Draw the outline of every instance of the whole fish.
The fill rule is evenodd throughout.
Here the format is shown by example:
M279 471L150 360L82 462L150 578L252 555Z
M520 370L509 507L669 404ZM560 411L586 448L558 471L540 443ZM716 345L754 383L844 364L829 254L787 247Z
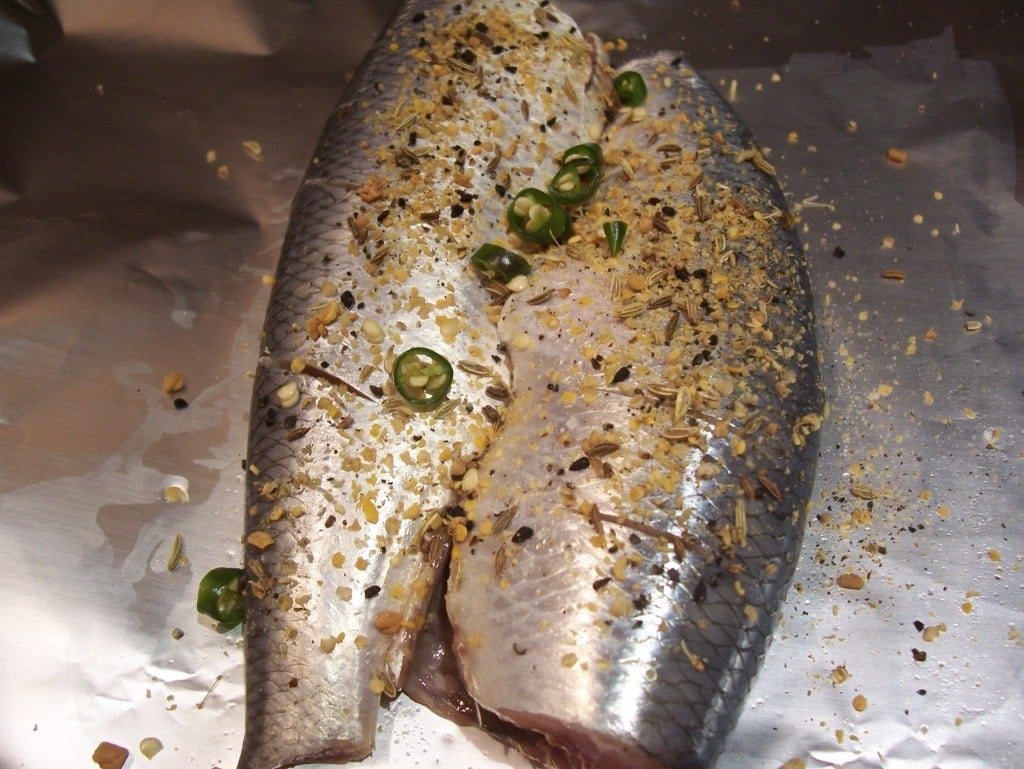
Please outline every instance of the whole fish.
M247 519L246 734L239 767L253 769L361 759L371 751L379 703L415 679L420 697L456 720L469 713L541 764L563 767L690 767L713 761L752 678L796 557L812 473L819 402L809 295L801 253L767 162L710 86L665 57L636 63L652 91L646 104L605 125L614 97L599 46L546 1L407 2L377 41L330 120L296 200L267 317L253 401ZM523 246L506 232L505 209L516 190L546 184L566 148L598 139L612 171L592 202L575 207L572 234L532 250L530 278L482 281L468 259L482 245ZM608 219L626 226L624 250L613 257L601 233ZM438 631L437 586L448 560L447 633ZM415 639L425 626L427 641L410 676ZM400 366L412 349L421 367L407 377Z
M395 696L406 677L415 636L426 620L426 608L446 561L450 539L463 540L472 524L457 503L473 483L476 463L493 439L508 397L510 372L493 319L505 286L483 282L469 260L482 244L509 245L502 217L511 189L556 169L555 151L599 135L611 97L611 81L600 54L568 18L544 3L483 0L448 2L414 0L403 6L373 47L332 114L297 196L268 309L253 395L246 525L247 616L245 629L246 729L239 767L269 769L304 763L361 759L371 751L381 696Z
M595 200L579 210L567 246L546 254L528 289L506 299L498 326L513 372L510 407L479 468L479 483L461 504L475 525L470 540L453 545L446 606L453 630L451 645L468 696L491 718L545 737L555 765L591 769L694 769L713 765L757 670L798 555L813 478L821 403L809 287L803 256L771 167L725 101L680 59L665 54L624 65L647 83L649 98L606 130L601 143L610 172ZM626 231L619 254L612 233Z

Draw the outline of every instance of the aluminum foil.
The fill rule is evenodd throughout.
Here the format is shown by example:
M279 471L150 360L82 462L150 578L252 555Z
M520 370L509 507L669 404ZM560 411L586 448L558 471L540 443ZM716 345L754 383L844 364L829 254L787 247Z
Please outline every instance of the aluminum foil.
M194 611L195 588L206 569L239 563L247 409L263 314L291 200L324 120L394 2L262 2L8 0L0 6L0 525L7 590L0 640L6 672L0 706L0 768L86 766L101 740L129 748L129 766L234 768L241 742L243 677L239 630L219 634ZM1024 289L1020 53L1013 53L1023 21L1020 3L987 3L955 15L953 2L887 10L865 0L836 4L710 0L584 3L564 2L585 29L629 41L629 52L680 49L724 91L766 148L800 221L812 272L829 403L813 514L798 572L765 666L719 766L723 769L772 769L797 758L809 769L973 769L1020 766L1024 712L1024 493ZM399 698L389 709L367 767L524 767L528 764L475 730L458 728ZM138 748L143 737L158 737L164 749L148 762ZM163 375L182 373L185 389L167 394ZM182 558L171 571L167 560L179 535Z

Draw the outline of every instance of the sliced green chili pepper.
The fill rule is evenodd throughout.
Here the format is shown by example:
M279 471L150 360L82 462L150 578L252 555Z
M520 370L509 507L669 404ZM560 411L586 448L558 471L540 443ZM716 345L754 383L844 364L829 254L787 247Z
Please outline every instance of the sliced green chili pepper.
M564 152L561 161L562 165L574 164L578 161L588 161L590 165L599 168L603 162L602 151L599 145L595 143L586 143L572 146Z
M634 71L625 71L616 77L614 81L614 87L621 103L628 107L636 107L641 105L647 97L647 87L642 75Z
M487 276L501 282L506 283L516 276L529 274L531 270L530 263L523 257L516 253L493 244L485 243L470 258L471 263Z
M604 223L603 228L612 257L616 255L621 251L627 232L627 224L620 220L609 221Z
M211 570L203 577L198 588L197 609L200 613L215 620L228 630L242 623L245 617L244 574L242 569L226 567L219 567Z
M557 202L565 204L575 204L584 202L592 197L600 186L602 179L602 175L598 166L593 164L589 159L576 159L564 165L555 175L549 185L549 190L552 196Z
M517 194L507 209L507 215L510 227L523 240L534 243L555 243L569 229L569 219L565 212L550 195L536 188L527 188Z
M417 408L427 410L437 405L445 398L451 387L453 380L453 368L449 361L437 352L425 347L413 347L403 352L396 359L391 373L396 388L401 397Z

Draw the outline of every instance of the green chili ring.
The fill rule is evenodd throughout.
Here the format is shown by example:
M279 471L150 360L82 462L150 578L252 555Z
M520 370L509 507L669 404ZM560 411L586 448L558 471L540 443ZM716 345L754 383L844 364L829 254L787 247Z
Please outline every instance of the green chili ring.
M602 164L603 160L602 151L599 144L594 143L587 143L572 146L563 153L561 161L562 165L566 165L582 161L586 161L595 168L599 168Z
M522 256L514 252L491 243L484 243L470 258L471 263L487 277L506 283L516 276L524 276L529 274L531 270L530 263Z
M399 395L410 404L422 410L427 410L441 403L446 397L452 385L454 376L452 364L435 350L423 347L413 347L400 354L395 360L392 371L392 378Z
M558 203L567 204L576 204L588 201L596 192L602 183L602 175L598 166L594 165L590 159L577 158L564 165L555 175L549 185L550 194Z
M226 629L230 629L242 623L245 618L244 571L238 568L220 567L211 570L203 577L199 585L196 604L198 612L215 620Z
M641 74L634 71L624 71L615 78L613 85L620 102L626 107L638 107L645 101L648 94L647 86Z
M569 229L569 218L565 212L549 194L535 188L526 188L516 195L507 210L507 217L511 230L524 241L541 244L556 243Z

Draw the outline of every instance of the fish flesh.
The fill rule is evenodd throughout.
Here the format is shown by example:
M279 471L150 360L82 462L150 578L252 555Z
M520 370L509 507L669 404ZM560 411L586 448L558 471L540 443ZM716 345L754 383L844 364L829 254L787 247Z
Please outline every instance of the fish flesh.
M245 635L246 730L239 767L257 769L363 758L372 748L380 697L396 694L406 677L415 633L426 621L425 608L447 559L448 541L471 526L456 504L475 474L474 464L494 438L511 379L491 315L497 289L482 282L468 259L483 242L508 243L502 220L507 194L529 177L554 173L556 149L578 144L599 130L611 97L611 83L599 52L563 14L541 4L482 0L471 3L413 1L405 4L373 47L330 118L297 196L269 304L254 386L249 444L245 560L248 582ZM397 356L416 347L437 351L452 364L452 383L443 405L420 414L399 396L391 374Z
M268 310L253 397L246 524L246 730L239 768L260 769L363 759L372 749L380 700L404 690L454 720L473 719L544 766L702 768L713 763L757 669L797 556L812 477L821 407L808 277L790 218L767 161L714 88L671 55L632 62L651 90L645 105L619 111L601 46L546 1L413 2L404 5L372 48L327 124L295 202ZM571 237L531 248L506 231L505 209L517 189L546 185L566 148L596 140L604 150L606 177L594 199L574 207ZM427 411L405 397L394 370L404 351L426 348L451 364L450 390ZM528 279L483 281L468 259L485 242L521 251L532 264ZM622 252L612 255L603 229L611 221L626 226Z

